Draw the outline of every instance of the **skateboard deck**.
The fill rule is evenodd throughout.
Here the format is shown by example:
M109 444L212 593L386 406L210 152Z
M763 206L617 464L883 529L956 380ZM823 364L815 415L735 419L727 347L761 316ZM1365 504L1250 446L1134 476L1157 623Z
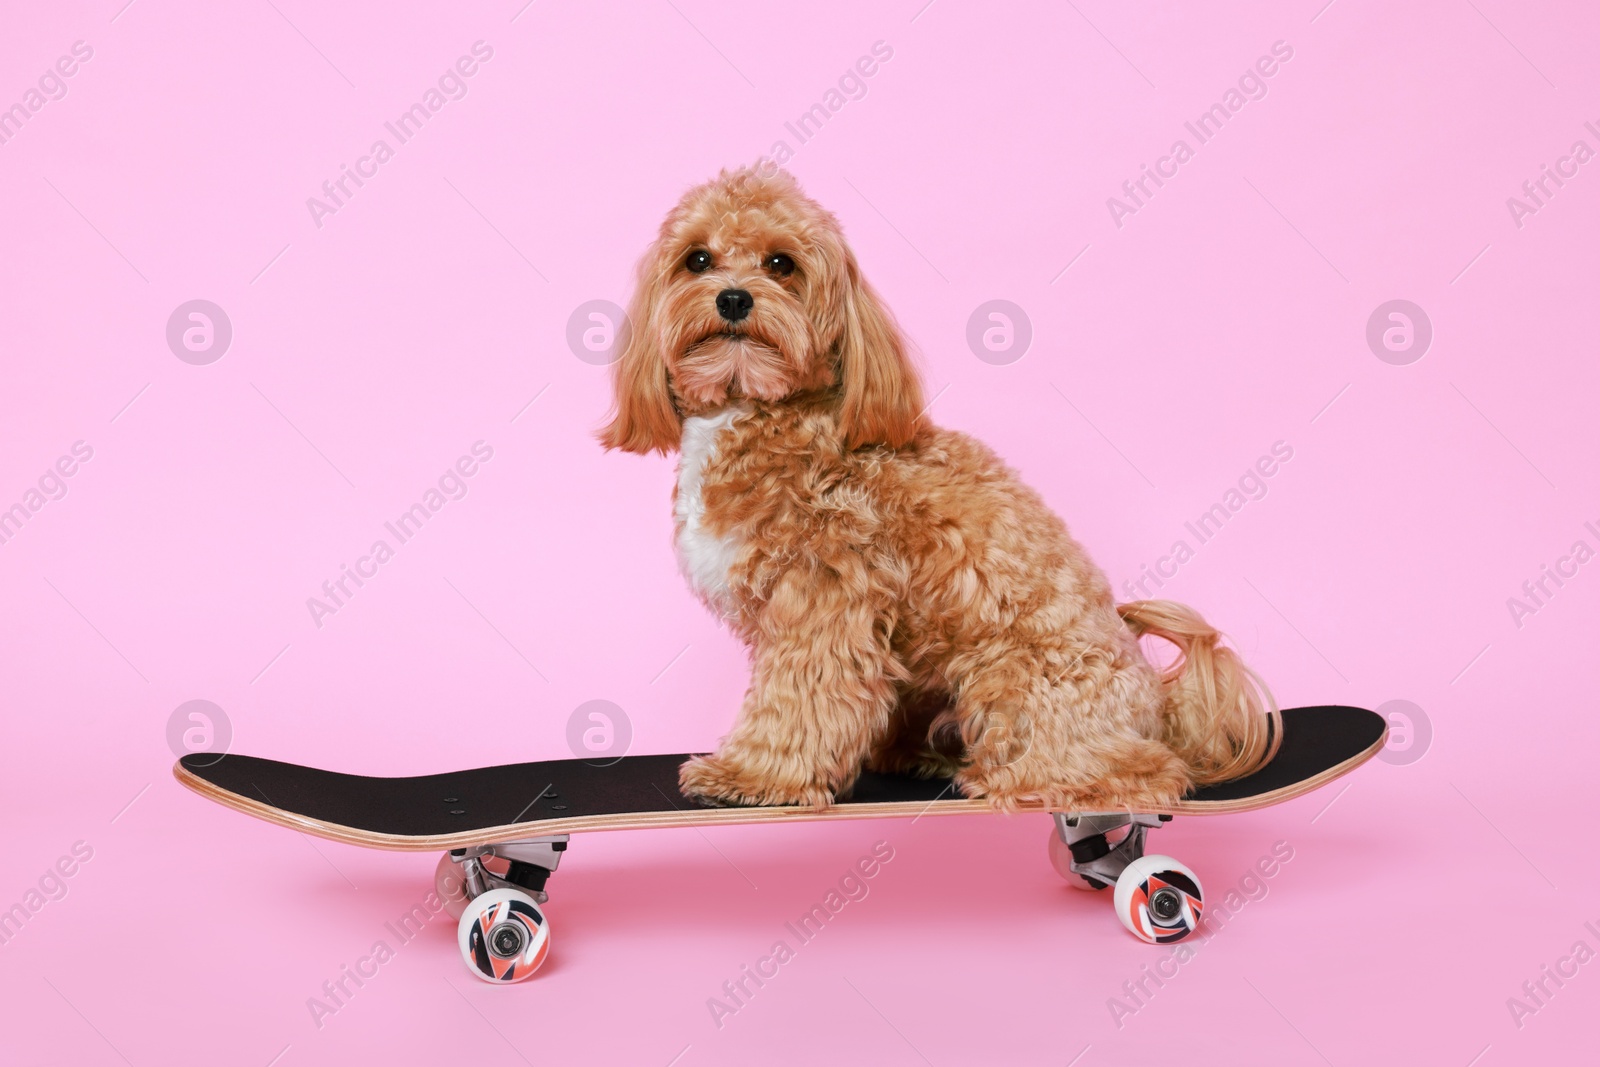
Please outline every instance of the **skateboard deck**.
M413 777L371 777L328 771L244 755L185 755L173 768L178 781L211 800L262 819L331 840L387 850L434 851L593 831L807 820L901 817L992 812L987 800L961 797L950 779L924 779L864 772L850 795L827 808L709 806L678 791L678 769L688 754L638 755L605 761L573 759L514 764ZM1323 706L1283 710L1283 739L1275 757L1252 776L1198 788L1169 808L1145 815L1225 814L1262 808L1300 796L1354 769L1382 749L1388 732L1383 717L1354 707ZM1046 811L1043 804L1022 804L1019 811Z

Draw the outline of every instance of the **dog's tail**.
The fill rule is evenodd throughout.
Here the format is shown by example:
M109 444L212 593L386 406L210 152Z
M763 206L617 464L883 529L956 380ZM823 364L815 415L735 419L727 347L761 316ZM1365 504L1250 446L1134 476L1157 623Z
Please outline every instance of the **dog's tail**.
M1197 785L1231 780L1248 775L1274 758L1283 736L1282 717L1268 688L1232 649L1219 643L1222 635L1189 606L1166 600L1141 600L1118 605L1119 615L1136 636L1155 635L1176 645L1180 656L1160 672L1166 695L1162 740L1188 765Z

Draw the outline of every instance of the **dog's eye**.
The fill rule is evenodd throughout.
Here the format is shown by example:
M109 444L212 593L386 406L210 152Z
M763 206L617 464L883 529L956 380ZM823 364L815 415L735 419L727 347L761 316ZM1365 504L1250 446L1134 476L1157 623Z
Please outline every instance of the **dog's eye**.
M769 272L780 277L788 277L795 271L795 263L791 257L782 253L774 253L766 258L763 265Z
M712 265L712 258L709 252L703 249L698 249L691 252L684 263L688 270L694 273L702 273Z

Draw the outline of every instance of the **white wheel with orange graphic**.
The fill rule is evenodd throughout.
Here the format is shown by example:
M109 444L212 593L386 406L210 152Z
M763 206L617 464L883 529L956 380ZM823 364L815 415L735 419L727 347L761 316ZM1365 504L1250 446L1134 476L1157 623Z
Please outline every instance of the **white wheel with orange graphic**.
M528 979L543 963L549 951L549 923L537 902L528 893L512 888L489 890L473 899L465 908L458 923L458 945L469 970L484 981L507 984Z
M1115 888L1114 907L1123 925L1141 940L1151 944L1165 944L1178 941L1190 935L1200 925L1203 909L1203 893L1197 875L1182 864L1167 855L1147 855L1132 861L1121 873Z

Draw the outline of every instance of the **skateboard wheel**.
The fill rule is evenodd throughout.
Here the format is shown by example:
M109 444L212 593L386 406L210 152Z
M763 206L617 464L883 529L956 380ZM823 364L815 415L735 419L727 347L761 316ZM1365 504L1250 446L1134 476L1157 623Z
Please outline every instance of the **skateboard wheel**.
M458 922L458 945L469 970L484 981L508 984L528 979L544 962L549 950L549 923L533 897L518 889L503 888L491 890L476 897L467 905Z
M1183 940L1199 926L1203 909L1203 895L1199 880L1191 870L1169 856L1149 855L1135 860L1124 869L1117 882L1114 898L1115 911L1125 927L1142 940L1151 944L1165 944Z
M1052 829L1049 836L1048 853L1051 864L1055 871L1074 888L1090 891L1100 890L1108 887L1072 870L1073 858L1069 847L1061 838L1058 832Z
M467 893L460 864L455 863L448 852L442 854L434 873L434 882L435 890L446 912L452 920L459 920L467 905Z

